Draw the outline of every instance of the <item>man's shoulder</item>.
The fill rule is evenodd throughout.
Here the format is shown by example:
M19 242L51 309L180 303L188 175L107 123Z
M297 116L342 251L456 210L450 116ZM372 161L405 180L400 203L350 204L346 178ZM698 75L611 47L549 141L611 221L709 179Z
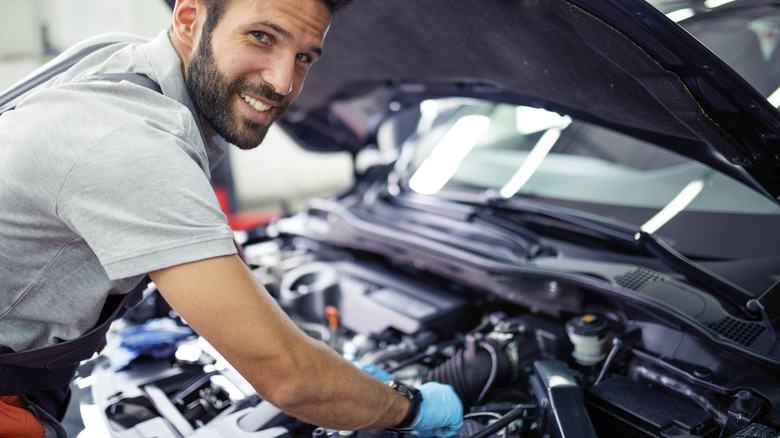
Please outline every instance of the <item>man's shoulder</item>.
M200 136L197 123L190 110L183 104L143 85L125 80L115 81L98 79L85 82L78 82L67 83L41 90L28 98L17 107L18 114L33 119L48 121L49 126L67 131L81 132L91 137L99 137L119 127L134 124L146 128L150 131L162 130L163 132L176 131L178 135L183 132L192 140L197 140Z

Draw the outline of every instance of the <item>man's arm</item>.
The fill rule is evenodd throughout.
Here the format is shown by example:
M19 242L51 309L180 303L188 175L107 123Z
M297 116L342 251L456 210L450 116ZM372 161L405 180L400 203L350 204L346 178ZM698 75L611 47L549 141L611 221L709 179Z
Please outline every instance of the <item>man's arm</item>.
M339 430L392 427L400 422L408 411L409 400L360 370L323 343L312 339L296 326L255 278L238 256L234 255L197 261L152 272L150 276L163 296L194 330L209 342L251 383L260 396L291 415L316 425Z

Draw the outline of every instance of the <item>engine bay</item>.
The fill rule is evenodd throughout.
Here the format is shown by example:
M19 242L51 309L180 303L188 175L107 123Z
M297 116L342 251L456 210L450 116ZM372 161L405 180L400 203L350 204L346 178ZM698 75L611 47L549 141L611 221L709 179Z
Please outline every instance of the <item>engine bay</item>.
M459 281L421 269L413 263L398 263L377 254L335 246L305 236L266 229L262 235L250 236L243 249L256 277L306 333L332 347L349 360L378 365L396 379L415 386L432 380L451 385L462 399L465 415L460 437L602 437L617 436L672 437L777 436L780 426L780 377L769 368L724 351L668 316L629 300L617 300L595 288L579 289L554 277L505 280L518 294L531 293L539 303L562 301L563 306L535 306L495 294L487 294ZM82 410L96 411L112 437L159 437L206 436L323 438L355 435L374 436L369 431L336 431L322 429L293 418L258 397L249 385L204 339L194 336L178 344L174 355L163 359L140 358L123 370L111 369L111 351L84 365L75 383L82 395ZM168 311L150 283L146 300L128 317L138 322L154 317L170 318L180 325L187 325ZM731 337L755 336L750 326L733 325Z

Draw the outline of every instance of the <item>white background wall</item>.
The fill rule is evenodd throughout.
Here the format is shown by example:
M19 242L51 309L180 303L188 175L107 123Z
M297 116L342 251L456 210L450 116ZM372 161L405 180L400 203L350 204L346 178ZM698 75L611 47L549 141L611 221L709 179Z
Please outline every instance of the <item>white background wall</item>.
M153 37L170 25L170 10L164 0L0 0L0 90L4 90L49 59L53 55L81 39L103 32L127 32ZM235 188L243 210L278 207L284 203L296 210L307 197L329 195L337 192L351 182L351 161L347 154L316 154L300 149L281 129L272 129L264 143L254 151L243 151L233 148L230 158L235 180Z

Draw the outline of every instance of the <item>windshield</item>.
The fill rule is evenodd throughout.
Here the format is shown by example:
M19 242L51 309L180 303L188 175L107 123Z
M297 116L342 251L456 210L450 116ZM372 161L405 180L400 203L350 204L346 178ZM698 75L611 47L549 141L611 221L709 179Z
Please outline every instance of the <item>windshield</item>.
M744 185L695 161L670 152L658 146L559 114L536 108L471 99L450 98L425 101L420 105L418 129L405 146L405 188L419 194L474 201L488 199L522 197L579 210L632 225L635 229L658 234L678 249L693 256L709 258L767 257L780 254L780 206Z
M462 98L426 100L418 107L419 120L414 134L403 148L403 187L415 193L452 199L477 201L486 199L522 197L602 216L659 236L679 251L689 256L707 259L736 259L780 256L780 206L739 182L698 162L671 152L662 145L655 145L561 114L524 106ZM780 17L777 7L728 8L728 2L694 1L690 2L661 2L660 8L731 66L775 106L780 105Z

